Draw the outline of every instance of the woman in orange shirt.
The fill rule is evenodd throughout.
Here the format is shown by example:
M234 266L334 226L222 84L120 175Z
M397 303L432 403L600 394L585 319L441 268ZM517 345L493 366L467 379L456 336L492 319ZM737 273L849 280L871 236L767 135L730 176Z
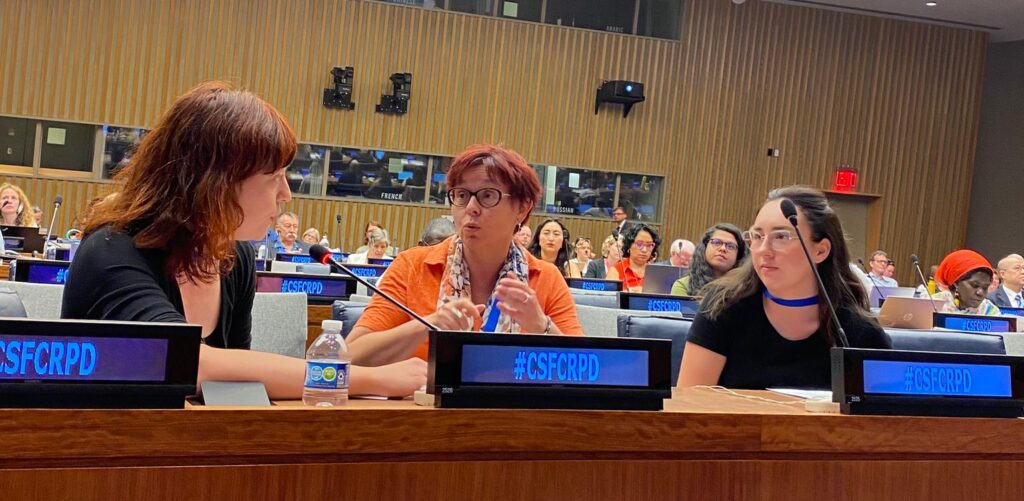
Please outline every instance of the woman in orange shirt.
M642 292L647 265L656 261L661 240L655 229L643 223L639 223L630 227L623 236L623 260L607 270L607 280L621 280L623 284L622 290L626 292Z
M481 330L486 332L582 335L573 300L561 272L553 265L536 258L513 243L513 236L527 219L539 199L541 186L536 174L518 153L499 146L482 145L469 148L454 159L447 175L448 196L457 233L436 246L412 248L398 255L378 287L442 330ZM426 328L378 295L373 298L348 338L354 363L373 365L387 364L413 355L426 359L428 351Z

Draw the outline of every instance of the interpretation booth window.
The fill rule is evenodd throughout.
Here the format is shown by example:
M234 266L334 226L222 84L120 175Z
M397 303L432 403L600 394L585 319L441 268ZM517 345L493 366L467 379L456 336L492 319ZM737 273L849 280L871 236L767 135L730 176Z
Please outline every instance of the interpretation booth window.
M290 190L295 194L320 195L323 189L324 177L324 164L328 147L305 144L299 144L294 161L288 166L286 175Z
M628 219L632 220L653 221L660 221L660 214L659 210L662 192L663 178L655 176L632 174L622 174L620 177L618 197L618 206L622 206L626 210Z
M444 9L458 12L544 23L554 25L678 40L683 14L683 0L376 0L381 2L437 9Z
M617 174L612 172L551 166L535 166L544 188L543 203L539 210L546 213L603 218L610 218L615 201L616 181Z
M104 148L102 172L102 178L107 179L112 178L115 173L129 162L135 149L148 131L144 129L109 126L103 126Z
M97 126L88 124L42 121L42 145L40 163L41 168L57 169L84 172L92 172L94 154L96 145Z
M331 148L328 172L326 183L326 195L332 197L355 197L383 201L421 203L425 202L428 164L430 160L429 156L377 150L371 150L348 148Z
M0 117L0 165L32 167L35 141L36 126L35 122L27 119L11 117Z

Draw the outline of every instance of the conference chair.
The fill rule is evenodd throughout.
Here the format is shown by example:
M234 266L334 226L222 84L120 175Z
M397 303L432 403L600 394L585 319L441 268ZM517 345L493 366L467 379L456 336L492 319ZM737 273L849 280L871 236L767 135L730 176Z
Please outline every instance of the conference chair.
M15 292L23 304L28 318L41 319L59 319L61 311L64 285L59 285L9 281L2 285Z
M941 331L898 329L889 328L885 330L892 342L893 349L901 350L943 352L986 354L995 354L1002 355L1006 353L1003 337L997 334L960 332L945 330Z
M307 331L307 298L305 293L255 293L252 313L252 335L251 350L278 354L300 358L305 358Z
M678 379L680 366L686 340L692 321L681 317L636 315L632 314L619 314L618 319L618 337L629 338L641 338L664 339L670 340L672 344L671 351L671 380L673 387Z

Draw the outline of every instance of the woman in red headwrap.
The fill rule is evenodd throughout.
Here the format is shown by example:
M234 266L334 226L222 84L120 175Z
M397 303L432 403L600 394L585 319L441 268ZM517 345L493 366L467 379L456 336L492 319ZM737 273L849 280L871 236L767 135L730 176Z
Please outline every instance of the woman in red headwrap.
M945 301L942 311L948 313L965 313L983 315L1000 315L1001 311L987 299L987 290L993 279L993 270L990 263L977 252L965 249L952 252L944 258L938 267L935 277L937 282L947 287L947 291L938 292L931 297Z

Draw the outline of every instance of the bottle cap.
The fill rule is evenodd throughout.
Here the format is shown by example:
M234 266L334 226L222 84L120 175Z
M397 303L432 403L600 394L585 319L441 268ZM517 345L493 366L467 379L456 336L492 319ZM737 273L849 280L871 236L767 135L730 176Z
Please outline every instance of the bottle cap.
M343 322L339 320L326 319L322 321L321 328L325 331L331 330L340 332L343 326Z

